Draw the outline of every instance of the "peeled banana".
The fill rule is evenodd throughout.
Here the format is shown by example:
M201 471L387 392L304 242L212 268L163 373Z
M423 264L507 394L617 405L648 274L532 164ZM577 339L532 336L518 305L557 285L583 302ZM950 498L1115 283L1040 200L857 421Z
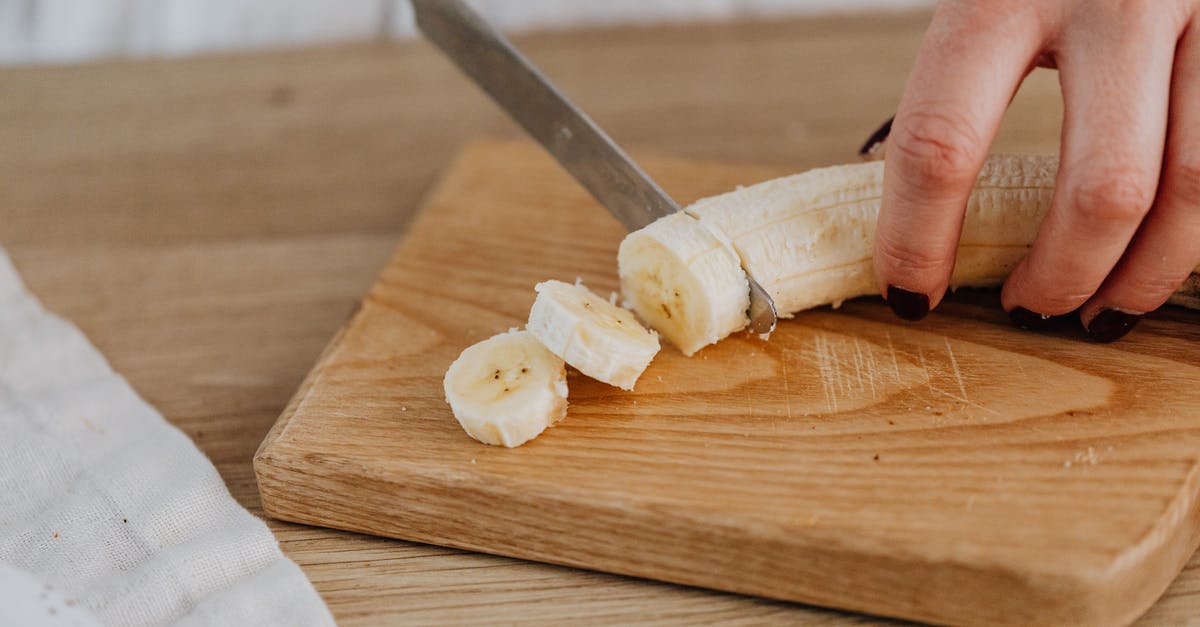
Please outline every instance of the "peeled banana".
M824 305L838 306L846 299L877 293L872 270L874 236L882 192L884 161L822 168L761 183L695 202L683 211L709 229L715 239L731 243L742 267L766 289L782 318L803 310ZM967 205L962 233L950 284L952 288L1000 285L1028 251L1052 199L1058 164L1057 156L995 155L986 160ZM626 237L618 256L622 285L640 315L686 354L744 328L745 320L700 314L702 331L677 318L664 322L652 312L683 297L702 304L723 297L731 288L730 283L714 273L658 273L643 286L637 281L663 254L636 245L654 231L670 233L680 229L680 219L674 214ZM1200 309L1200 274L1194 274L1168 302Z
M587 376L626 390L632 390L636 381L660 349L657 336L642 326L632 313L597 296L581 284L571 284L559 281L546 281L535 286L537 296L529 315L527 330L553 353Z
M564 361L550 351L528 331L512 330L470 346L451 364L444 377L445 397L462 428L473 438L486 444L516 447L537 436L566 415L568 391Z
M872 274L873 238L882 193L883 161L823 168L757 184L695 202L684 210L720 240L730 242L740 263L770 294L781 317L789 317L802 310L823 305L838 305L846 299L877 293ZM999 155L988 158L968 202L961 241L951 283L953 287L995 285L1003 280L1027 251L1050 202L1058 163L1056 157ZM618 257L623 288L634 295L635 310L686 354L744 328L745 320L726 317L702 333L692 331L686 321L670 320L671 334L647 313L672 300L665 296L682 293L699 303L723 297L731 288L726 282L702 273L690 273L682 280L661 272L651 283L653 289L642 288L632 277L659 257L659 253L625 245L642 240L650 229L669 230L659 224L678 217L670 216L626 237Z

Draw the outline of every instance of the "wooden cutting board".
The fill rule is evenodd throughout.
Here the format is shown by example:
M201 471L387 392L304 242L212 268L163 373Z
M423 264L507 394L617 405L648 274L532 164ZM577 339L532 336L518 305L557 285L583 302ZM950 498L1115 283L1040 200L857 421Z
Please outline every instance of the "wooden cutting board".
M623 229L539 149L529 144L488 142L471 145L450 167L359 308L332 341L254 458L265 512L287 520L763 596L941 623L1091 625L1130 623L1159 596L1200 541L1200 314L1170 308L1150 317L1128 338L1111 346L1088 343L1070 325L1042 335L1012 329L993 292L959 292L918 325L898 321L877 298L806 312L782 323L769 342L737 335L688 359L666 347L629 394L571 372L569 417L534 441L512 450L481 445L464 435L443 400L442 374L463 347L524 322L538 280L582 278L603 295L617 287L615 254ZM645 158L650 172L682 202L786 173L779 170Z

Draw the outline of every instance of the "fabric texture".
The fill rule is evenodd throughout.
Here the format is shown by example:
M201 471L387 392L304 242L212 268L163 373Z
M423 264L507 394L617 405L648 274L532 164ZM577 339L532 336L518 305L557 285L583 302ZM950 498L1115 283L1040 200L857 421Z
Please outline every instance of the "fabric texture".
M35 577L73 608L77 607L106 625L333 625L330 613L300 569L283 555L267 526L235 502L214 467L183 433L169 424L131 389L73 324L45 310L25 288L5 253L0 249L0 566ZM29 586L0 586L0 608L21 603Z

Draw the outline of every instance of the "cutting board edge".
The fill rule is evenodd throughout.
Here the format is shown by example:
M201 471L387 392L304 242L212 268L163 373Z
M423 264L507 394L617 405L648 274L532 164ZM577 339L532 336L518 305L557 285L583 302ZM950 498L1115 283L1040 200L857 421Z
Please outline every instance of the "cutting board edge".
M254 460L264 512L276 519L551 564L885 616L943 624L1014 625L1127 625L1148 610L1171 582L1196 547L1200 534L1195 534L1169 568L1156 578L1138 577L1144 564L1161 558L1166 542L1135 561L1126 559L1119 570L1066 574L1037 574L942 560L919 563L893 553L866 553L859 546L847 549L814 543L763 542L763 535L748 533L737 539L738 528L723 526L677 526L694 537L671 540L650 536L639 542L643 548L668 544L726 556L716 563L733 564L732 568L696 568L693 560L681 560L682 571L660 559L647 560L639 567L627 569L628 556L636 547L614 545L608 559L590 550L576 556L562 547L537 548L522 542L502 546L476 513L493 509L487 503L514 499L513 493L462 486L457 508L426 513L418 511L428 503L446 501L440 484L424 481L416 474L381 478L344 472L313 472L349 461L332 456L306 457L303 470L273 454L288 452L289 444L279 443ZM849 603L844 590L822 590L818 575L779 584L778 571L800 561L836 563L842 567L841 576L874 579L874 587L887 587L887 582L918 579L944 583L942 590L928 590L914 600L897 600L895 605L882 605L877 597ZM594 505L571 501L572 513L591 506L596 516L623 529L621 537L637 538L639 529L663 530L662 516L610 504ZM366 525L352 520L364 491L390 503L388 518L376 517ZM533 531L547 523L546 495L531 496L530 515L523 520L505 519L506 524L523 524ZM437 533L448 519L459 525L444 536ZM315 478L328 483L327 489L312 488ZM763 555L771 556L765 569L775 574L763 576ZM558 521L560 528L575 524L574 518ZM932 606L919 601L934 596L940 601ZM947 603L952 594L964 595L958 602ZM477 543L463 541L464 536L481 538ZM998 595L996 580L1007 582ZM981 619L978 610L986 607L990 613ZM343 518L336 513L344 506L348 516ZM982 590L978 596L964 591Z

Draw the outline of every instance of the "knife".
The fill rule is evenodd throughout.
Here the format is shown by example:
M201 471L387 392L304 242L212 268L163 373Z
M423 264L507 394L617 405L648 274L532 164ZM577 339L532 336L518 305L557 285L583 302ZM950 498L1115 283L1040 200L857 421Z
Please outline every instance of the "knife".
M553 156L581 184L629 230L637 230L664 216L680 211L679 205L588 117L560 92L501 35L461 0L411 0L418 26L424 35L441 50ZM770 296L747 272L750 290L749 331L768 334L776 326L777 314Z

